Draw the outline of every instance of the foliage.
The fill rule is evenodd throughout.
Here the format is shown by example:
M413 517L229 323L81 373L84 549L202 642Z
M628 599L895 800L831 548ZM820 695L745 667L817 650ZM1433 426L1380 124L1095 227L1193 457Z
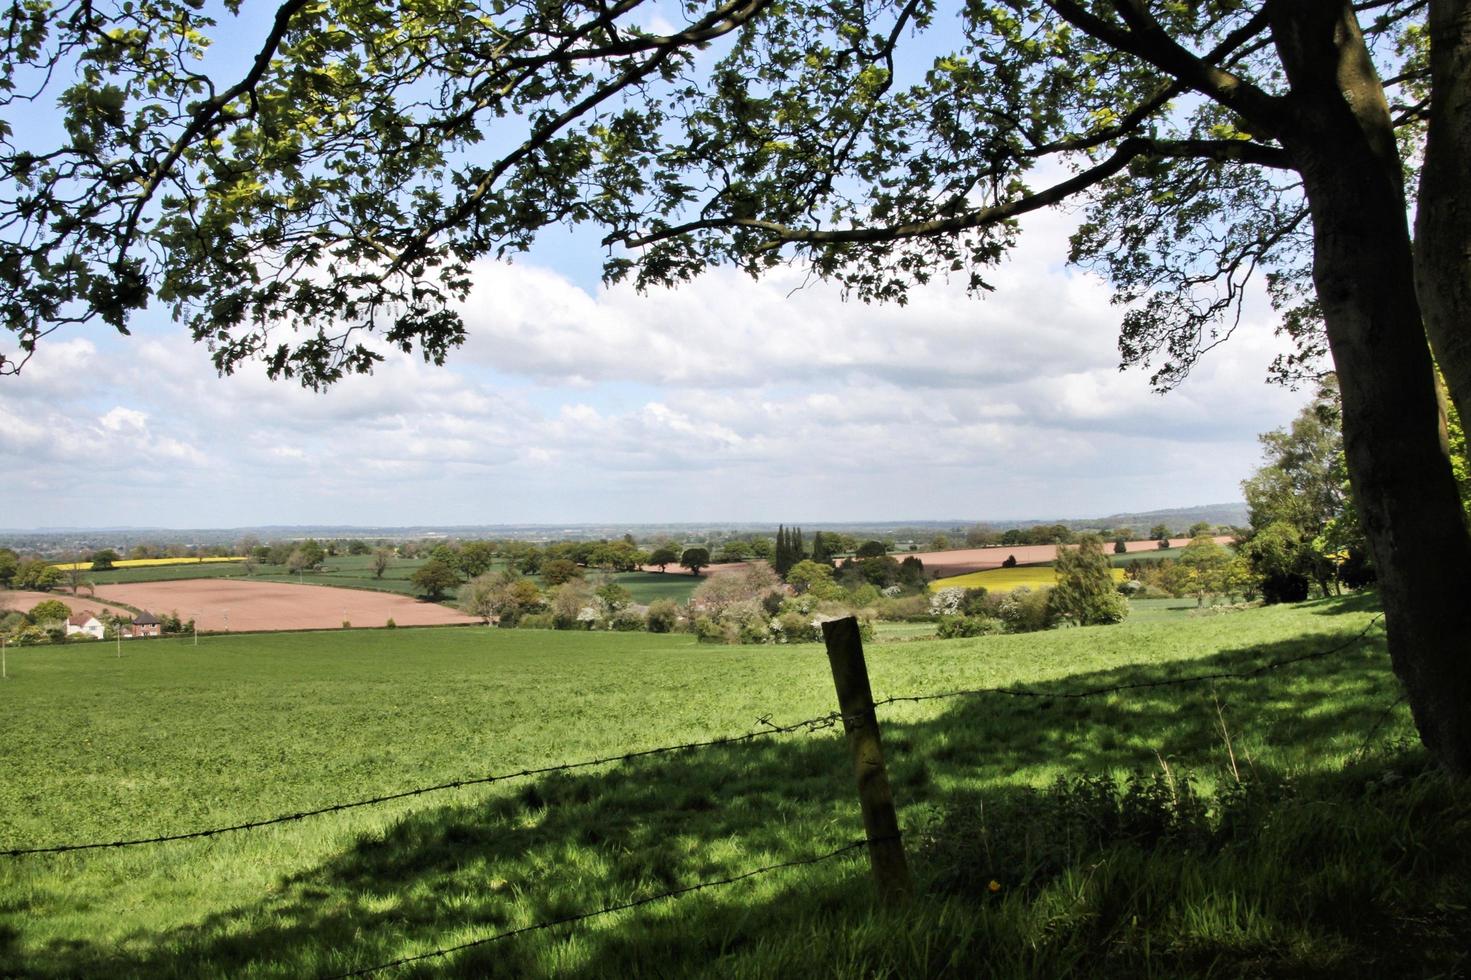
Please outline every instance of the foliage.
M113 549L102 549L93 553L91 560L91 569L95 571L104 571L111 570L120 557Z
M590 629L597 616L597 601L591 586L582 578L574 578L553 589L550 605L555 628L560 630L581 629Z
M936 635L941 639L949 639L984 636L1003 632L1005 627L1001 621L987 616L977 615L967 615L963 616L947 616L940 618Z
M550 587L559 586L570 580L583 577L583 570L574 562L568 559L551 559L540 564L540 576L543 582Z
M754 563L737 570L713 574L696 589L691 598L691 606L718 616L738 604L757 602L769 594L780 590L781 583L772 567L762 563Z
M37 603L30 609L27 615L32 624L43 626L66 621L71 615L70 609L66 604L58 600L48 599Z
M698 575L701 569L709 566L710 558L708 549L701 547L692 547L684 550L680 558L680 565L689 570L692 575Z
M1095 535L1082 535L1074 548L1059 548L1056 563L1057 582L1049 597L1051 617L1080 625L1094 625L1120 622L1127 615L1128 605L1115 590L1112 569L1104 553L1101 539Z
M811 594L814 598L822 600L838 600L844 597L845 591L834 579L834 569L826 564L820 564L812 560L803 560L792 567L786 575L787 583L799 594Z
M1189 591L1193 592L1202 605L1206 597L1230 592L1232 563L1232 555L1208 534L1203 534L1193 538L1183 551L1179 564L1189 572L1191 580Z
M679 606L670 599L660 599L650 604L646 616L646 628L651 633L661 634L673 632L679 621Z
M432 601L436 600L459 585L461 580L459 573L456 569L441 559L431 558L413 572L409 580L417 590Z
M1015 568L1018 564L1017 560L1014 554L1010 554L1004 559L1001 565L1002 568Z
M667 565L678 563L680 554L670 547L664 546L653 550L650 554L648 563L659 568L660 572L664 571Z

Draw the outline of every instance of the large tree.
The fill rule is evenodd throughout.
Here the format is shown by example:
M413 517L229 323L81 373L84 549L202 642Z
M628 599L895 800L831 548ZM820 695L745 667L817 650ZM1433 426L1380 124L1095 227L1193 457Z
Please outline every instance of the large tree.
M980 291L1026 213L1071 200L1085 209L1070 255L1116 284L1124 362L1153 364L1158 386L1178 383L1201 353L1231 333L1249 278L1264 277L1296 347L1278 366L1292 376L1326 350L1342 386L1345 451L1363 526L1380 573L1392 655L1425 742L1449 770L1471 774L1471 662L1464 654L1471 612L1457 593L1471 547L1443 446L1427 327L1456 405L1471 407L1471 343L1464 330L1471 266L1471 0L984 0L943 8L929 0L691 0L678 26L652 31L670 11L652 0L606 2L281 0L271 9L224 0L231 24L184 0L75 1L7 7L0 100L7 109L0 147L0 311L17 341L0 366L14 372L53 329L95 319L120 328L152 298L172 306L225 372L258 357L269 373L320 386L379 361L384 343L440 362L465 333L454 303L468 292L474 260L522 250L549 224L591 222L605 230L608 275L648 286L689 279L716 262L758 273L793 258L865 299L895 300L936 275L959 275ZM259 38L249 56L197 61L198 49L219 33ZM1410 236L1405 178L1420 160L1417 239ZM40 124L29 99L58 105L60 125Z

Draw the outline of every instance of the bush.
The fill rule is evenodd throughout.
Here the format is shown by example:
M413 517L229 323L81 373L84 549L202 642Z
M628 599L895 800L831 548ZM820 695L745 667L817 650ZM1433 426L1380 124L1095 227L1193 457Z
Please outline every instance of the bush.
M669 633L673 632L678 623L679 617L678 605L670 599L660 599L650 604L646 617L647 629L649 633Z
M725 629L719 621L713 617L701 615L696 617L692 624L692 631L699 642L718 643L727 642Z
M878 618L887 621L922 622L931 620L935 617L931 610L931 596L926 594L896 597L884 597L877 602L875 607Z
M517 623L517 628L524 629L555 629L555 615L549 612L536 612L522 615Z
M1281 573L1263 577L1261 590L1264 601L1268 604L1305 601L1309 592L1309 580L1303 575L1292 573Z
M622 632L643 631L646 626L646 620L643 613L635 609L627 608L618 611L611 619L609 625L612 630Z
M821 639L819 628L810 616L793 611L782 613L778 620L782 637L786 643L795 643L815 642Z
M1128 597L1136 597L1145 591L1146 587L1144 583L1134 579L1130 579L1122 582L1117 585L1116 590L1119 594Z
M39 602L31 608L28 617L32 623L43 626L55 622L65 622L71 614L67 605L59 600L50 599Z
M1049 601L1052 590L1049 586L1034 591L1024 586L1015 589L999 600L997 610L999 617L1011 632L1029 632L1047 629L1054 623Z
M1001 567L1006 568L1010 568L1017 567L1018 563L1014 554L1008 556L1002 563Z
M997 634L1004 632L1004 625L997 619L977 615L975 616L948 616L941 619L937 631L937 636L941 639L972 637Z
M391 617L387 619L385 624L385 628L392 629L396 628L396 621Z

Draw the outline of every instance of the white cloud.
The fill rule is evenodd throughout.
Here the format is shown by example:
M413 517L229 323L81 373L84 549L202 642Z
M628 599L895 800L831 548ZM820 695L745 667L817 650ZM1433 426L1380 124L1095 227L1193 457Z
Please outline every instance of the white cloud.
M324 394L265 379L258 366L218 379L204 351L179 331L122 340L123 359L81 337L46 344L20 378L0 380L0 466L8 474L3 524L105 523L232 524L318 521L380 523L618 520L821 519L1078 515L1230 499L1257 458L1255 433L1286 423L1303 398L1262 384L1276 342L1262 322L1248 322L1176 392L1160 398L1141 373L1116 371L1116 311L1095 279L1056 269L1066 219L1045 218L1013 261L992 276L998 292L980 301L945 283L916 291L906 307L843 303L827 285L802 288L799 270L784 270L759 283L721 269L680 290L640 296L627 287L588 292L545 266L483 264L466 313L472 338L445 369L393 352L371 377L350 378ZM77 467L89 473L92 491L76 485Z

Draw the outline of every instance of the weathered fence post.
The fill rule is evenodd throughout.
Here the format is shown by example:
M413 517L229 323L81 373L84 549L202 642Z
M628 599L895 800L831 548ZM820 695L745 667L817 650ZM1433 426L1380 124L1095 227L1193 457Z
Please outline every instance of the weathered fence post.
M853 758L871 865L881 900L887 903L903 902L912 894L912 884L902 843L891 789L886 772L877 719L863 653L858 621L853 617L823 622L822 629L850 751Z

